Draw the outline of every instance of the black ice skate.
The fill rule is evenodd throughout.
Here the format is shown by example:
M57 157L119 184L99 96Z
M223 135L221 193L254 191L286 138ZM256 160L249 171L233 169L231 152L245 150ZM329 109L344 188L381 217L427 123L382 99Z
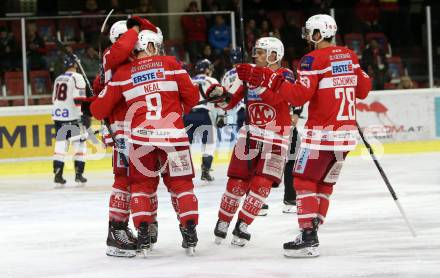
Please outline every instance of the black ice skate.
M116 222L110 221L109 224L108 234L107 241L107 250L106 254L109 256L122 257L132 257L136 256L136 250L137 248L136 243L131 240L127 233L127 229L129 229L127 223L121 222Z
M138 229L137 246L138 252L142 253L145 257L146 257L149 250L150 250L151 244L151 240L150 229L151 225L147 222L141 222Z
M216 238L215 239L215 243L217 244L221 244L222 240L226 238L227 232L229 225L229 223L221 220L219 219L216 224L214 232Z
M157 243L158 233L158 222L156 221L151 224L149 229L150 237L150 250L152 250L154 246L155 243Z
M85 185L87 181L87 179L86 178L81 175L83 174L76 174L75 179L76 184L77 182L77 187L81 187L85 186Z
M301 258L311 257L315 257L319 256L319 242L317 232L318 221L314 221L314 228L309 228L302 230L300 234L296 238L295 240L290 242L284 243L283 247L285 252L284 254L286 257Z
M55 184L54 188L56 189L60 189L65 187L66 181L62 176L62 171L60 174L60 172L56 174L54 178L54 182Z
M284 206L282 212L285 213L295 213L297 212L296 201L297 200L284 200Z
M193 220L188 220L187 223L186 228L183 228L181 225L180 228L183 239L182 243L182 247L186 249L186 251L187 255L192 256L194 255L196 246L198 241L196 229L196 226Z
M247 227L249 226L240 219L239 218L232 233L233 234L233 238L231 244L243 247L250 240L251 236L247 231Z
M263 204L263 205L258 214L258 216L267 216L269 207L267 204Z
M201 180L204 181L211 182L215 180L213 176L211 176L210 171L212 170L202 167L202 169Z

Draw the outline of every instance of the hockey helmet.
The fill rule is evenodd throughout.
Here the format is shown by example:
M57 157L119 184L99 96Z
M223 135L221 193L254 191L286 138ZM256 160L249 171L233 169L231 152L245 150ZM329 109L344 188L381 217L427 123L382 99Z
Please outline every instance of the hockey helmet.
M272 37L262 37L256 41L255 45L252 50L252 57L256 57L256 50L259 49L264 49L266 52L266 62L270 65L280 62L284 55L284 48L283 44L278 38ZM274 61L269 61L269 57L272 52L276 52L276 60Z
M162 32L158 33L148 30L144 30L138 33L138 41L136 42L135 49L138 51L145 51L150 54L152 55L156 55L160 52L161 46L163 42L163 37ZM153 44L155 48L155 52L153 53L149 53L147 49L149 43Z
M113 43L123 34L128 30L126 24L126 20L120 20L122 21L118 21L113 24L110 29L109 36L111 43Z
M212 64L208 59L204 59L196 62L195 69L195 73L198 74L205 74L206 70L208 69L212 71Z
M70 55L65 55L63 59L63 63L65 68L69 68L75 65L77 60L78 61L79 61L78 57L74 54Z
M323 39L327 38L331 38L335 36L337 31L337 25L333 17L329 15L325 14L319 14L310 17L306 22L304 27L302 29L302 38L310 41L314 43L320 43ZM316 41L312 38L313 34L316 29L320 32L321 36L320 40Z

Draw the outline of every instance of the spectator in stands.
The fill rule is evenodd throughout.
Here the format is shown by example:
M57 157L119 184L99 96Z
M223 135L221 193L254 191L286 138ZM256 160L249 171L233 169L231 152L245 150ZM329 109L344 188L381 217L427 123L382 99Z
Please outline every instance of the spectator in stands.
M189 54L191 63L195 63L198 59L198 55L202 52L203 48L206 43L207 26L205 17L201 15L185 15L181 17L181 23L184 34L185 42L185 47ZM193 0L185 11L188 12L199 12L197 2Z
M85 42L89 44L94 43L95 43L98 37L100 32L100 28L102 19L91 16L90 17L84 18L81 19L81 28L84 33ZM82 15L92 15L103 14L101 13L103 12L98 9L98 5L96 0L86 0L85 9L82 13L84 14Z
M223 51L228 49L230 45L231 41L231 34L230 27L225 24L225 21L222 15L216 15L215 20L215 24L209 31L209 42L212 47L213 47L215 55L219 55L223 53Z
M355 13L357 17L360 21L361 26L360 27L360 31L364 33L369 32L373 32L380 31L380 28L378 24L380 13L379 7L374 0L359 0L355 7Z
M367 45L362 54L361 66L373 79L373 89L378 90L382 90L386 81L387 77L388 64L384 52L377 41L373 39Z
M261 22L260 27L257 32L257 37L267 37L272 36L273 32L269 20L265 19Z
M220 6L217 0L202 0L202 11L206 11L210 12L214 11L218 11L220 10ZM208 23L208 26L212 26L215 23L212 15L205 15L206 18Z
M247 47L246 51L250 53L250 52L252 49L252 47L255 43L257 37L257 33L256 22L254 19L251 19L246 23L245 30L246 37L245 38Z
M305 47L304 40L300 38L302 34L301 27L303 26L299 26L296 19L292 17L288 19L287 25L283 26L281 29L281 40L286 48L286 52L285 57L290 61L293 59L302 57L305 53Z
M44 56L47 52L45 43L42 37L39 35L37 27L35 23L31 23L27 25L27 33L26 31L27 37L26 41L27 43L27 55L29 67L30 70L40 70L47 69L47 64Z
M93 47L89 45L86 50L85 54L80 58L81 62L82 65L86 74L87 78L93 82L93 80L99 70L99 57L98 53Z
M134 12L137 13L154 13L155 11L152 4L152 1L148 0L139 0L138 4L135 9ZM150 21L150 18L149 19Z
M416 87L409 75L403 75L405 76L401 76L399 84L398 83L397 89L412 89L416 88Z
M114 14L123 14L125 13L124 9L121 8L119 2L119 0L110 0L109 3L110 1L109 10L114 9L113 15Z
M8 33L7 28L2 26L0 29L0 73L4 71L10 70L19 67L19 58L20 58L17 47L17 44L12 34Z

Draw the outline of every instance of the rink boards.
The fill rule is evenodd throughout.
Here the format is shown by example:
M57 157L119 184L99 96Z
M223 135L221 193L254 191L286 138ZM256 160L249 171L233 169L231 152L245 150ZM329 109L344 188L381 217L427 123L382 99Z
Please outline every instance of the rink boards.
M440 151L440 89L419 89L413 90L378 91L370 93L368 99L357 101L357 118L359 123L372 144L374 144L378 155L404 153ZM51 105L45 106L17 107L0 108L0 174L7 174L50 171L55 137L55 132L51 118ZM236 136L235 126L228 126L219 133L219 145L214 163L223 164L228 162ZM100 144L94 144L88 142L88 170L106 169L111 165L109 151L104 149ZM196 165L200 159L200 148L196 144L193 148L193 155ZM351 155L368 154L361 144ZM99 129L99 123L95 122L94 129ZM307 118L307 108L303 114ZM301 119L300 125L305 122Z

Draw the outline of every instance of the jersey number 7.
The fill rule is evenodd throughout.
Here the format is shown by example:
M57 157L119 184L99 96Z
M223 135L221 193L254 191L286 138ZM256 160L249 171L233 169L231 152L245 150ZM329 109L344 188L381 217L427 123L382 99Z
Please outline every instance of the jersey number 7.
M339 121L354 120L355 120L355 89L351 87L346 87L348 88L336 88L335 91L335 97L336 99L340 99L342 98L338 114L336 119ZM346 111L346 106L348 106L348 115L343 113Z

